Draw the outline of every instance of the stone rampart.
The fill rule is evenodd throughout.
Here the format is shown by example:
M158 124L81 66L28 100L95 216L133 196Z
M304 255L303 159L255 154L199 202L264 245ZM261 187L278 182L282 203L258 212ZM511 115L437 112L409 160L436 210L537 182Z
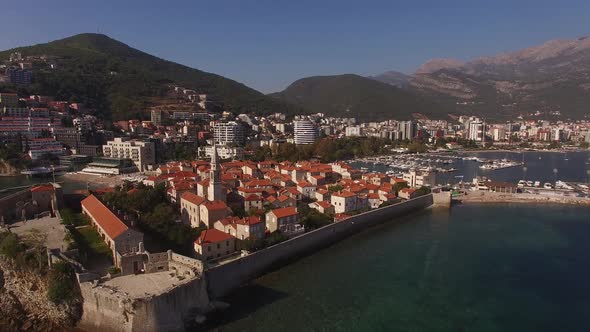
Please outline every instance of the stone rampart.
M417 198L367 212L304 234L286 241L227 263L210 268L204 272L208 281L209 297L218 298L225 295L251 280L262 275L272 269L280 266L292 259L319 248L328 246L333 243L377 224L388 221L401 220L401 217L410 213L424 209L433 205L433 198L431 193Z

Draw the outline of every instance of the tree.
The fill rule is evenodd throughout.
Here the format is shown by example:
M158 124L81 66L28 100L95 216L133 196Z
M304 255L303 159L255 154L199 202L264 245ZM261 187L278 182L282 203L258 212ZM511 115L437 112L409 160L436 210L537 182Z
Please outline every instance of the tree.
M58 262L53 264L48 276L48 284L47 295L49 300L54 303L58 304L70 301L76 299L79 295L75 280L74 270L70 265L64 262Z

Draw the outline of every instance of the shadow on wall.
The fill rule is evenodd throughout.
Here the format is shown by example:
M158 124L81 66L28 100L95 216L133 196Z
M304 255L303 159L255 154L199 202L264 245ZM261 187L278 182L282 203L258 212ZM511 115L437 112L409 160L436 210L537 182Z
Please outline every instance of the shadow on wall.
M249 303L245 306L233 307L227 310L219 310L207 315L207 322L203 325L194 326L188 329L190 331L217 331L221 329L223 325L246 318L263 307L270 305L289 296L288 294L277 290L256 284L250 284L240 288L228 296L221 300L228 303Z

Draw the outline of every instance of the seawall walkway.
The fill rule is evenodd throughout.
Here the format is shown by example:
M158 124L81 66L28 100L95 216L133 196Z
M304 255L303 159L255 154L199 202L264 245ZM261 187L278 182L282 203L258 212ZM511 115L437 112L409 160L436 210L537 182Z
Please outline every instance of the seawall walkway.
M590 198L557 195L553 196L522 193L505 193L481 191L475 191L471 192L467 192L467 194L454 197L453 200L463 203L540 203L559 204L582 205L590 205Z

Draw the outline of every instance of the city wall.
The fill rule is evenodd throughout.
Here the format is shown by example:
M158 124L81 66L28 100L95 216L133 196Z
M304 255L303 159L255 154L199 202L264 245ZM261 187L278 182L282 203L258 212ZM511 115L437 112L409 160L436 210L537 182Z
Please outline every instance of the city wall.
M77 327L89 332L95 331L116 332L173 331L184 331L186 322L194 318L198 312L203 312L209 309L209 299L207 295L207 288L205 279L199 277L177 286L165 293L148 297L134 298L106 287L95 286L89 282L80 283L80 287L84 302L83 317Z
M367 212L304 234L273 246L251 254L228 263L210 268L205 273L208 283L209 297L218 298L225 295L251 280L262 275L272 269L280 266L292 259L319 248L324 247L372 226L424 209L433 205L433 195L429 194L417 198Z

